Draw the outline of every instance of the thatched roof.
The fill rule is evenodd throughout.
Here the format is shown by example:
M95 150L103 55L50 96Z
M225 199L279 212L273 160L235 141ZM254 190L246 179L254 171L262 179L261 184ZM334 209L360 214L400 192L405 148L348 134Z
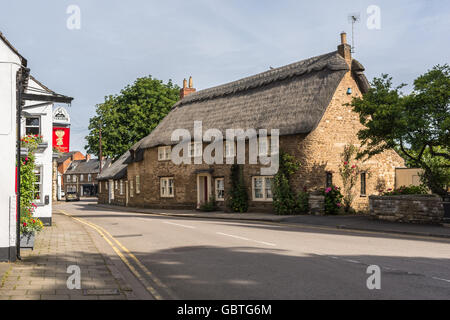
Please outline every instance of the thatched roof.
M176 129L186 129L192 132L194 121L203 121L203 131L213 128L219 129L225 134L225 129L268 129L280 129L280 135L308 133L315 129L327 108L341 80L350 69L344 58L336 51L327 54L315 57L265 72L227 84L193 93L176 103L171 111L151 134L143 139L130 150L135 161L139 161L138 156L145 149L163 145L172 145L171 134ZM364 68L359 63L355 61L356 76L365 78L362 72ZM365 92L363 85L361 89Z
M124 154L107 168L99 175L98 174L97 180L101 181L103 180L107 180L111 179L116 180L124 178L127 176L127 165L126 160L130 157L130 153L129 151Z

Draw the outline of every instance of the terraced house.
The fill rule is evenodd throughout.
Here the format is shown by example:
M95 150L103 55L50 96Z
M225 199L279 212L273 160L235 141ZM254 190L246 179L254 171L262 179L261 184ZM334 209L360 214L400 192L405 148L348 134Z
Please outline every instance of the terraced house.
M225 137L226 129L267 129L269 133L274 129L280 129L280 150L295 156L301 163L301 168L291 179L293 191L321 189L332 184L341 185L339 174L342 151L347 144L360 145L356 134L362 127L359 121L359 116L347 105L353 97L360 96L370 88L364 73L364 67L351 57L351 47L346 42L346 36L344 32L337 50L220 86L196 92L190 79L189 85L185 82L181 91L181 100L173 106L172 110L152 133L140 141L99 177L101 187L99 202L135 206L162 208L197 208L214 196L219 205L225 206L230 186L230 164L173 164L171 154L176 142L172 142L171 135L176 129L188 129L193 136L194 121L202 121L203 133L209 129L219 129ZM404 160L393 150L379 155L364 163L370 174L361 174L356 207L363 209L368 207L368 196L376 193L380 185L385 188L394 187L396 168L404 167ZM260 164L245 164L243 168L243 176L249 196L250 211L272 211L272 196L271 187L273 176L262 176ZM225 149L224 158L236 160L236 144L229 144ZM204 145L200 144L191 145L189 156L195 158L201 156ZM270 147L270 138L266 144L259 144L259 153L264 154Z

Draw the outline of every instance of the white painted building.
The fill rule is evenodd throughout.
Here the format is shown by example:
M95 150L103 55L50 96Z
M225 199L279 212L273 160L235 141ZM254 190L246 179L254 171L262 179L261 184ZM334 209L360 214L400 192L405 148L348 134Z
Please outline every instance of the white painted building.
M21 137L28 134L35 135L43 135L43 142L37 150L35 156L35 171L37 179L35 197L34 203L38 206L35 211L35 216L39 218L46 226L51 225L52 215L52 164L53 148L52 144L53 112L53 102L26 101L24 108L24 113L21 120ZM31 75L25 92L35 94L37 93L50 96L55 93L42 84Z
M0 149L2 153L0 157L0 242L0 261L10 260L14 260L16 253L16 176L15 172L16 158L16 146L17 134L16 115L17 111L16 88L17 75L22 66L26 66L27 62L0 32L0 119Z
M52 107L54 102L69 103L73 99L58 94L50 90L29 75L29 69L26 68L27 62L0 32L0 148L2 152L0 159L0 261L8 261L15 260L17 252L17 198L16 189L17 132L18 106L19 90L21 102L26 101L25 105L20 104L24 111L20 114L21 122L21 135L27 132L40 132L43 136L45 144L41 145L36 155L37 174L40 179L36 196L37 211L36 216L42 219L44 223L51 223L52 210L51 206L52 178Z

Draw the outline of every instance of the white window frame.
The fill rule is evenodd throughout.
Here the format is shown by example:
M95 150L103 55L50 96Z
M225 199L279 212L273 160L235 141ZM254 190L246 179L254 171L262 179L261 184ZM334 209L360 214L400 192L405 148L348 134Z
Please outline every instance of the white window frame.
M119 186L120 188L120 195L123 195L123 190L124 192L123 185L123 180L120 180Z
M134 181L132 178L129 182L130 188L130 197L134 197Z
M158 148L158 161L166 161L171 160L171 146L164 146Z
M90 174L88 174L88 182L92 182L92 175Z
M78 175L72 175L72 181L76 183L78 179L77 176Z
M135 177L136 183L136 194L140 194L141 192L141 184L140 175L138 175Z
M72 176L68 175L66 177L66 182L71 182L71 177Z
M83 182L84 180L84 175L82 174L80 174L80 182Z
M40 136L42 133L41 122L42 124L41 117L39 116L30 116L25 118L25 126L24 124L25 131L25 135L29 135L27 133L27 129L30 128L38 128L39 130L38 136ZM38 126L32 125L27 125L27 120L29 119L37 119L39 120L39 124ZM30 133L30 135L35 135L35 132L34 134Z
M224 178L216 178L215 181L214 186L215 184L215 195L216 201L225 201L225 187ZM222 187L223 194L222 198L219 194L220 189L218 187L218 182L222 181Z
M175 194L174 178L172 177L162 177L164 178L160 178L160 196L163 198L174 198Z
M116 180L114 180L114 187L117 191L118 187L118 181Z
M270 199L267 195L267 191L266 186L267 179L271 179L273 185L273 181L274 177L272 176L256 176L252 177L252 195L253 201L268 202L272 202L273 200L273 194L272 192L272 196ZM257 198L256 195L256 182L258 179L262 179L262 183L261 190L262 188L263 197L261 198Z
M39 176L39 182L36 182L35 180L35 189L36 188L37 185L38 191L35 190L34 192L33 199L34 197L33 201L37 203L43 203L43 166L36 166L34 170L34 172L35 176ZM36 193L40 194L39 195L39 199L35 198Z

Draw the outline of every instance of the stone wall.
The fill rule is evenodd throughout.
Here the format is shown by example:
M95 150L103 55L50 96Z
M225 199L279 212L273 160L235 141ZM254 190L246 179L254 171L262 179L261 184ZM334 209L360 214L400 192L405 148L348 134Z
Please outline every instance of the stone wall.
M443 207L443 203L440 197L431 195L416 196L412 195L406 195L402 196L370 196L370 214L373 218L383 220L398 222L422 223L437 224L442 223L444 214Z

